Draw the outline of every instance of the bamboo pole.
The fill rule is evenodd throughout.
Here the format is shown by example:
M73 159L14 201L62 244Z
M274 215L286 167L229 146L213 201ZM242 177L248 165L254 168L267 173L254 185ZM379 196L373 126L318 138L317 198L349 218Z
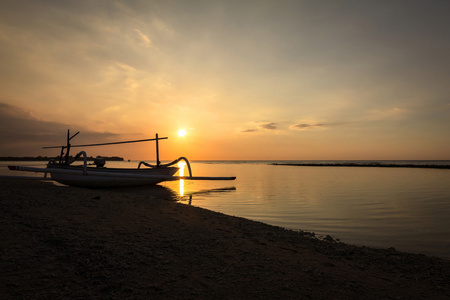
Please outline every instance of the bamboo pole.
M158 140L154 138L151 139L144 139L140 140L124 141L118 142L104 143L94 144L76 145L70 145L71 148L76 147L83 147L96 146L113 145L118 144L133 143L150 141ZM46 146L41 148L43 149L58 148L65 147L67 146ZM168 137L162 137L157 139L159 140L168 139Z

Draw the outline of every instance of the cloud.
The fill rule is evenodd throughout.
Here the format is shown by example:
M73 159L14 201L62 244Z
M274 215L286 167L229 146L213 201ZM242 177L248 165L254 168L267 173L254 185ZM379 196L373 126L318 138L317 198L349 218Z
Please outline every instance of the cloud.
M143 33L138 29L136 29L134 30L138 33L139 37L144 44L148 47L151 46L151 41L149 37Z
M366 115L366 119L375 121L380 120L378 121L385 120L393 120L402 118L407 116L410 112L410 110L409 109L394 107L392 108L374 109L370 110L367 116Z
M273 122L255 122L258 128L251 128L242 130L241 132L245 133L249 133L258 132L259 130L260 129L272 131L277 129L277 124Z
M40 120L34 117L31 112L5 103L0 103L0 138L2 141L2 147L12 143L22 142L44 138L44 140L53 141L52 135L59 129L63 129L63 124L52 122L48 122ZM67 125L64 126L67 131Z
M65 143L66 134L68 129L72 129L72 133L78 131L82 132L82 137L79 137L80 143L91 143L108 142L121 136L119 134L108 132L98 132L86 129L85 127L72 124L68 124L41 120L33 116L32 112L13 105L0 102L0 156L14 156L27 155L31 152L37 155L43 154L40 149L44 146L49 146L60 145ZM45 151L44 155L49 153Z
M277 124L272 122L259 122L259 127L267 130L273 130L277 129Z
M290 126L290 129L299 130L304 130L311 129L322 128L326 125L324 124L313 124L301 123L299 124L295 124Z
M309 121L305 121L302 123L294 124L290 126L289 125L289 129L294 130L302 130L319 129L323 129L335 127L353 125L359 123L357 122L349 122L351 121L345 122L338 122L320 123Z

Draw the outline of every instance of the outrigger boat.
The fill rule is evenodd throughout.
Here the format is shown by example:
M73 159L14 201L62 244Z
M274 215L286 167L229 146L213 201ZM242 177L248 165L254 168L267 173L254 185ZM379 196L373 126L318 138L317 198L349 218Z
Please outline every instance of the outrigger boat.
M159 140L169 139L166 137L158 137L157 133L155 138L138 140L97 144L75 145L71 145L70 140L80 133L78 132L71 137L68 129L67 138L67 145L61 146L57 146L43 147L43 149L57 148L61 148L61 153L59 157L59 161L53 160L49 161L46 168L39 168L20 166L7 166L11 170L17 171L40 172L45 173L44 178L47 178L48 172L53 180L65 185L95 188L108 187L115 187L153 185L165 181L182 180L233 180L237 177L194 177L188 159L183 156L167 164L162 164L159 160ZM99 159L94 160L95 167L88 165L86 151L80 151L73 159L69 155L71 148L78 147L103 146L108 145L132 143L143 142L156 141L156 165L152 165L142 161L138 165L137 169L125 168L109 168L105 167L105 159ZM181 161L185 161L189 172L189 176L173 176L180 168L173 166ZM83 165L71 165L82 156L83 158ZM142 165L148 168L141 168Z

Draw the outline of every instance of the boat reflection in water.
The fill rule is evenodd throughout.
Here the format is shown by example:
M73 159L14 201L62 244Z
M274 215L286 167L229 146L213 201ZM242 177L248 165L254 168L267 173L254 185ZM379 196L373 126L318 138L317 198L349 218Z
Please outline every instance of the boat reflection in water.
M178 195L182 202L188 200L188 204L191 204L192 200L192 195L205 195L213 193L234 191L237 189L234 187L217 188L209 189L203 189L198 191L190 192L186 192L185 187L185 179L179 179L178 182L179 182L178 191ZM184 161L180 161L177 165L179 169L178 172L180 177L185 176L185 172L186 162ZM187 197L189 199L184 199Z

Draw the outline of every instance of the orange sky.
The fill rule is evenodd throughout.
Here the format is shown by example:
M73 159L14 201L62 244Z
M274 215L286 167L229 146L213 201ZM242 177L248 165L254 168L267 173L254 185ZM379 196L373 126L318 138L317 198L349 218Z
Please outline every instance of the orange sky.
M385 1L331 1L318 3L313 1L137 1L25 1L1 1L0 6L0 156L56 155L58 151L40 149L44 146L63 143L68 130L82 132L72 142L80 144L151 138L157 133L170 139L161 143L161 158L169 160L182 155L192 159L296 159L300 160L315 159L450 159L450 144L448 136L450 128L450 68L449 3L418 1L413 3ZM128 159L154 159L154 143L86 149L89 155L118 155ZM177 130L185 128L188 134L183 138L177 137Z

